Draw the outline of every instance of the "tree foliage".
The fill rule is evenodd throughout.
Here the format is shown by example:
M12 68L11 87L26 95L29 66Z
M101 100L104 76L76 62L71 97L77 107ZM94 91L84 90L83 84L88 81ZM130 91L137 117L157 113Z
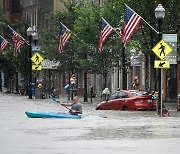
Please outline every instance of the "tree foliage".
M46 58L59 60L60 64L59 71L66 72L73 72L85 71L91 73L102 74L105 78L108 72L113 71L113 67L122 67L118 64L121 59L121 30L124 24L124 3L125 3L141 16L153 27L157 30L157 21L154 14L154 10L160 2L166 10L166 15L163 21L163 33L179 33L179 20L180 16L179 7L179 0L120 0L122 1L117 0L105 1L100 5L91 1L69 1L64 2L66 8L62 11L51 12L47 17L51 24L50 29L41 30L40 35L40 42ZM154 45L158 42L158 34L151 29L143 20L126 46L126 58L129 59L131 49L136 50L137 54L141 50L153 63L155 56L151 50ZM13 70L20 71L23 75L27 74L27 53L28 49L25 45L16 58L12 58L13 44L12 39L8 37L7 29L4 29L1 25L0 32L5 34L10 42L11 45L4 51L6 53L1 56L0 63L2 70L4 66L12 65ZM106 40L103 52L99 54L97 52L97 47L99 38L101 17L104 17L116 31ZM60 30L60 22L67 26L71 31L73 35L71 40L66 45L63 53L59 55L57 50ZM25 31L26 33L27 25L23 20L15 26L10 24L19 33L26 38ZM0 15L2 14L2 8L0 8ZM0 16L0 21L3 21L2 16ZM152 77L155 78L156 74Z
M65 3L66 10L62 12L57 11L50 14L49 18L53 23L55 25L55 29L52 31L44 31L42 36L43 44L47 51L47 56L49 57L58 59L61 63L61 70L66 70L70 67L72 72L84 70L90 73L94 73L101 74L106 76L109 71L113 71L113 67L119 67L119 61L121 58L121 35L118 35L115 31L107 40L103 52L99 54L97 52L97 46L99 38L100 27L100 23L101 17L104 17L109 23L112 26L117 30L119 34L124 24L124 2L126 2L132 9L146 20L153 27L157 30L157 22L154 13L155 9L159 3L163 3L162 4L166 10L166 15L164 19L163 26L163 33L179 33L179 13L178 8L179 0L156 0L130 0L126 1L113 0L109 1L104 1L101 5L97 5L97 3L93 3L90 1L85 4L77 2L71 2ZM158 36L143 20L140 25L127 45L126 54L126 58L129 59L130 57L130 50L136 50L137 54L141 51L147 56L145 57L150 57L152 63L155 57L155 56L151 50L153 46L157 43ZM57 44L59 37L59 24L60 22L64 23L68 28L70 28L73 34L71 41L69 41L62 54L60 55L57 54ZM154 73L154 78L156 76Z
M7 25L10 25L14 30L20 34L25 38L26 38L25 34L27 27L25 22L24 21L20 21L13 24L5 20L2 20L2 24L1 24L3 31L2 29L2 33L5 39L7 39L9 43L7 47L4 49L2 54L0 57L0 67L1 69L6 75L9 79L13 77L16 73L17 72L21 73L22 76L27 77L28 63L28 55L29 49L26 43L20 48L19 52L15 58L13 55L14 43L11 37L9 31L9 27L8 29Z
M52 12L48 18L56 25L55 31L44 31L41 35L45 36L43 40L43 46L48 50L46 54L49 57L55 57L57 54L58 30L58 24L61 22L65 24L69 28L72 30L73 36L71 40L67 45L64 50L62 54L58 56L59 61L63 64L61 69L71 67L73 66L72 71L79 71L84 70L93 73L103 74L104 71L110 70L113 66L118 65L118 61L121 55L120 50L119 41L120 43L120 37L115 33L108 39L105 45L104 51L100 54L97 53L97 46L99 37L100 29L100 23L101 17L108 18L106 19L112 21L111 25L115 27L115 26L119 25L119 17L118 19L119 14L122 14L122 7L118 7L117 3L119 4L119 2L115 2L116 3L110 5L117 11L108 10L112 7L104 5L101 7L92 3L86 3L86 6L82 3L72 3L66 4L67 10L63 12ZM114 20L110 20L112 16L117 17L112 19ZM106 65L103 64L102 61L106 61ZM56 44L52 43L56 42ZM50 47L54 46L54 48ZM114 12L121 12L117 13Z

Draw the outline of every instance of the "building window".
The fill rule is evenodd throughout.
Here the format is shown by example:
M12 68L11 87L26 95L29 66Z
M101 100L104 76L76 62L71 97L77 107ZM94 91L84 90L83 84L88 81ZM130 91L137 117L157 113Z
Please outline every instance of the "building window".
M12 0L12 13L20 13L20 0Z

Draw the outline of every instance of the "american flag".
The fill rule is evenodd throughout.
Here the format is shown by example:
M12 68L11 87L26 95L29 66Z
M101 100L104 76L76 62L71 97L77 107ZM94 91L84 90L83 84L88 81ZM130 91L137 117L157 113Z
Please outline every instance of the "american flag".
M61 22L61 29L59 41L58 46L59 55L60 54L62 53L65 46L69 39L71 38L72 34L71 34L69 29L63 24Z
M101 25L100 38L98 44L98 53L102 52L102 51L104 47L104 43L105 41L109 36L113 31L114 33L114 30L112 26L103 18L101 20Z
M14 48L13 55L16 56L20 47L25 43L25 39L24 39L15 31L9 26L8 26L10 30L10 34L14 42Z
M3 50L7 45L9 42L0 35L0 55L1 55Z
M125 3L125 19L123 32L122 37L122 42L124 43L124 47L126 47L126 45L131 37L138 26L142 19L143 18L136 13L128 6Z

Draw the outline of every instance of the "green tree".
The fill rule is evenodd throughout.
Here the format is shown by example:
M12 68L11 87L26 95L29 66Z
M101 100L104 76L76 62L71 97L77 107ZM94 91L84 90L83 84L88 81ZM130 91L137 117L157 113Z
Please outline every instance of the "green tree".
M113 71L112 67L120 67L118 62L121 60L121 37L114 33L107 39L103 52L101 54L97 54L97 43L99 39L100 25L100 18L104 17L112 26L120 29L123 28L124 22L124 2L126 2L130 7L147 21L151 25L157 30L157 23L156 19L154 15L154 11L158 4L162 2L162 4L166 10L166 15L164 19L163 26L163 33L179 33L179 13L178 8L179 0L157 0L159 1L146 0L138 1L131 0L125 1L113 0L111 1L104 1L103 4L99 5L89 2L85 4L81 3L72 2L66 3L66 11L61 12L57 11L50 14L49 18L55 26L55 29L42 32L43 47L46 49L46 56L53 59L54 58L59 60L61 64L61 70L64 71L68 70L70 67L72 72L75 72L83 70L89 73L93 73L102 74L106 80L107 73ZM126 53L126 57L129 58L131 53L130 54L130 50L135 49L137 53L141 50L145 55L146 59L145 62L148 67L148 60L150 60L152 66L155 58L154 54L151 50L154 45L158 42L158 36L146 23L142 21L140 25L135 32L130 40L127 45ZM68 28L72 30L73 35L72 39L68 43L65 48L63 54L57 56L57 45L59 38L58 31L59 33L59 25L60 21L65 24ZM156 79L156 70L152 67L151 70L151 79ZM153 86L154 88L156 84L156 80L152 80L155 81Z
M157 20L155 17L155 13L154 11L158 4L162 4L166 11L165 16L163 20L163 26L162 32L165 33L179 33L179 20L180 14L178 10L179 10L179 1L177 0L161 0L156 1L146 0L136 0L138 1L129 0L127 3L132 9L146 20L150 25L156 29L157 29ZM131 44L132 40L137 40L141 50L145 55L146 59L145 61L146 63L146 68L148 68L148 60L150 60L150 64L151 68L150 69L151 75L150 73L152 84L152 88L153 90L157 90L157 73L155 68L154 70L154 66L155 54L150 50L159 42L158 38L158 34L154 31L143 21L142 21L139 27L128 44ZM148 72L146 75L148 76Z
M49 58L50 59L58 59L60 62L60 71L65 71L65 72L71 68L71 72L76 72L74 71L78 69L78 62L76 59L77 54L75 47L75 43L73 43L72 39L67 43L63 53L61 54L58 53L58 45L60 29L60 22L61 22L65 25L71 30L73 30L74 24L74 22L77 17L76 18L75 6L78 7L75 3L67 2L69 3L65 3L66 9L64 12L57 11L53 12L48 16L46 17L55 25L54 29L43 30L41 33L42 41L42 45L45 52L45 57Z
M2 29L3 29L2 33L4 34L3 36L8 40L9 44L3 51L3 53L0 58L0 61L1 69L5 74L7 78L7 83L9 82L8 80L12 79L15 74L16 76L18 71L25 79L27 82L28 71L27 73L28 67L28 58L27 54L28 50L27 46L28 47L26 43L21 47L16 57L13 56L14 43L11 37L9 32L9 28L6 26L9 25L17 32L26 39L25 34L27 27L25 22L23 21L17 22L14 24L8 22L4 20L3 19L3 24Z

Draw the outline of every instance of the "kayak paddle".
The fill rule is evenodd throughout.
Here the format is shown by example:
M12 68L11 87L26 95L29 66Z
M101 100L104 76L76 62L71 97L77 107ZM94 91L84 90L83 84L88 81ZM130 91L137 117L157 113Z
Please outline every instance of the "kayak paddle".
M55 97L51 96L50 97L54 102L59 103L70 111L71 109L66 106L62 104L57 100L56 99Z

